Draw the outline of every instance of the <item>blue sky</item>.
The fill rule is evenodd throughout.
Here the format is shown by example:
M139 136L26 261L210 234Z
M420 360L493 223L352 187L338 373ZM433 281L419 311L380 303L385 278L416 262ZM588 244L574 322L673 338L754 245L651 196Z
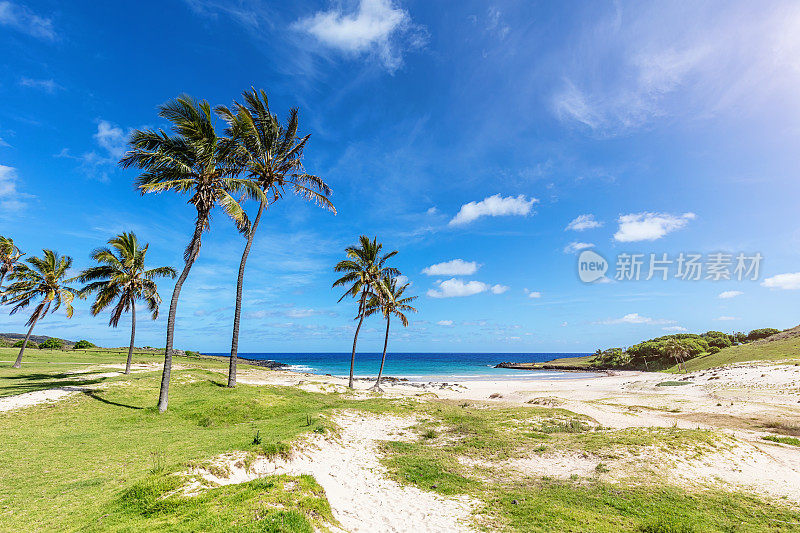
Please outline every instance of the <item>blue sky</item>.
M540 2L442 2L367 0L336 2L182 1L137 3L135 10L108 2L0 1L0 234L11 236L29 254L48 247L74 257L77 270L89 266L89 251L120 231L132 231L150 244L149 263L178 267L192 227L193 209L178 195L140 196L133 186L136 171L117 168L130 128L167 126L157 117L157 106L183 92L225 105L251 86L268 90L273 111L300 107L302 132L311 134L305 161L308 170L325 178L332 187L337 216L290 198L271 209L259 232L247 270L240 351L348 351L356 308L351 301L338 304L332 267L359 234L377 235L387 248L400 250L396 262L419 297L411 327L394 329L389 351L577 352L627 344L673 331L737 330L796 326L800 278L800 179L800 6L793 2L742 3ZM229 349L235 279L243 243L230 221L218 212L180 299L175 346L214 352ZM612 280L618 253L677 254L761 253L759 280ZM59 313L42 320L38 333L124 346L128 325L113 331L81 301L71 321ZM608 282L581 283L576 272L579 249L593 249L611 263ZM139 320L137 344L163 345L166 304L158 321ZM367 323L360 349L377 352L382 346L382 324L375 318ZM0 331L22 331L25 317L2 314ZM172 285L161 283L161 296L168 300Z

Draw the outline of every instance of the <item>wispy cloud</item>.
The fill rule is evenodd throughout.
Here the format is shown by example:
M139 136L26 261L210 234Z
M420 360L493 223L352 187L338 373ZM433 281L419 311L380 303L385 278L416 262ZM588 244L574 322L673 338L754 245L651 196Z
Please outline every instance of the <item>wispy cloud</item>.
M726 108L753 109L758 105L788 97L800 81L800 72L796 67L796 59L800 50L800 6L793 2L777 2L762 5L739 3L721 11L706 3L682 4L647 4L617 1L607 13L581 25L561 59L563 79L553 94L553 111L564 123L581 125L599 136L614 136L649 125L659 118L680 115L709 117ZM707 23L686 24L685 20L702 21Z
M417 48L425 44L427 33L425 29L414 24L409 13L389 0L360 0L357 9L351 12L345 12L340 5L328 11L321 11L292 23L292 29L312 35L321 45L352 56L375 54L388 71L394 72L403 64L403 53L408 49Z
M723 299L729 299L734 298L743 294L743 292L741 291L731 290L729 291L725 291L721 292L718 296L718 298Z
M507 291L509 287L498 284L492 285L475 280L465 281L455 278L437 282L437 289L431 289L426 292L428 296L434 298L441 298L462 297L469 296L489 291L495 294L501 294Z
M680 326L669 326L661 328L664 331L677 333L681 332L685 332L688 331L686 327Z
M582 231L600 227L604 224L596 220L594 214L583 214L574 219L566 226L565 230Z
M761 284L763 286L771 289L792 290L800 290L800 272L788 273L776 275L765 279Z
M41 90L51 94L58 90L63 88L52 79L36 79L25 77L21 77L19 83L21 86Z
M579 242L575 241L568 244L563 250L563 252L569 254L573 254L585 249L591 248L596 246L592 243Z
M692 220L696 218L695 213L685 213L681 215L673 215L665 213L653 213L646 212L642 213L623 215L618 218L619 226L618 231L614 234L614 239L620 242L652 241L663 237L667 234L683 228Z
M453 320L441 320L437 322L437 325L442 326L450 327L454 325L454 324Z
M25 203L22 199L31 196L20 192L17 188L18 176L15 168L8 166L0 165L0 215L20 211L25 207Z
M464 204L454 218L449 221L448 225L453 226L464 225L485 216L507 216L511 215L528 216L532 211L533 205L540 200L533 198L528 199L525 195L503 197L499 194L488 197L480 201L475 201Z
M80 170L89 177L102 182L109 181L109 172L115 168L119 160L125 153L127 139L131 130L126 131L106 120L100 119L97 124L97 129L92 137L101 150L92 150L77 156L71 154L69 149L65 148L56 156L75 160L80 162Z
M422 273L431 276L444 276L448 275L455 276L466 276L474 274L478 269L480 265L474 261L468 262L461 259L455 259L450 261L434 264L423 269Z
M40 16L26 7L22 5L8 1L0 1L0 25L7 26L37 38L48 40L55 40L57 36L51 19Z
M648 325L671 324L675 323L675 320L661 319L656 319L644 316L637 313L629 313L620 318L608 319L598 322L598 324L610 325L617 324L644 324Z
M735 321L739 319L737 317L729 316L721 316L717 318L714 320L721 321Z
M541 298L541 292L535 291L531 291L527 288L525 288L524 291L528 298L536 299Z

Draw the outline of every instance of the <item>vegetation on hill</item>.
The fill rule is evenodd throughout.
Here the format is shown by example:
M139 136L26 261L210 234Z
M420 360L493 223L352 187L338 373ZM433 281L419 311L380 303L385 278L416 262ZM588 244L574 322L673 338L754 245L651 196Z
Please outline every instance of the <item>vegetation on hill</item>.
M588 362L589 367L608 369L662 370L677 367L678 369L689 368L691 361L701 357L711 356L732 348L766 339L781 332L773 328L764 328L751 331L747 334L741 333L728 334L717 331L709 331L702 334L681 333L654 338L626 348L612 348L598 351Z

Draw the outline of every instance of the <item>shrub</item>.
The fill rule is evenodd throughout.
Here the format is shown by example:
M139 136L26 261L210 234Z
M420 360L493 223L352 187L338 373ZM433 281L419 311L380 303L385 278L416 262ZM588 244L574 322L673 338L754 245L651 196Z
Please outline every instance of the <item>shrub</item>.
M64 342L60 339L50 337L38 345L40 349L59 350L64 348Z
M73 349L84 349L97 347L94 344L87 340L78 340L73 347Z
M711 347L710 345L708 352L709 354L713 354L717 353L721 351L721 348L717 346L713 345Z
M763 328L750 331L750 332L747 336L747 341L752 341L762 339L780 332L780 330L773 328Z
M714 347L723 348L729 347L733 344L730 336L724 333L716 331L708 331L703 336L710 346Z
M622 367L626 366L630 363L631 359L630 355L621 348L613 348L605 350L597 350L594 358L590 361L593 366L604 367Z
M21 339L17 341L11 346L14 348L20 348L22 347L24 343L24 339ZM31 341L28 341L27 346L27 348L32 348L37 350L38 346L35 342Z

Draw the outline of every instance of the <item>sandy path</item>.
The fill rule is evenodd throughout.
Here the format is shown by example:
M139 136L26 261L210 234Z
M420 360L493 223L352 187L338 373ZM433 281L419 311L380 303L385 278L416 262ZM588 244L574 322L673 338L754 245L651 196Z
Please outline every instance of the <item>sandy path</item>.
M338 438L334 440L318 436L310 437L289 460L256 459L246 471L241 463L242 455L228 454L218 459L230 469L229 477L220 478L204 470L194 471L209 481L222 485L245 482L265 475L286 474L294 475L309 474L324 488L334 516L348 532L395 532L436 533L472 531L468 524L475 502L465 497L445 497L410 486L403 485L389 478L385 468L379 462L378 441L389 440L402 440L412 436L406 430L417 422L412 418L345 413L334 419L341 429Z
M69 386L30 392L17 395L0 398L0 412L33 406L45 403L50 403L55 402L77 392L86 392L90 388Z

